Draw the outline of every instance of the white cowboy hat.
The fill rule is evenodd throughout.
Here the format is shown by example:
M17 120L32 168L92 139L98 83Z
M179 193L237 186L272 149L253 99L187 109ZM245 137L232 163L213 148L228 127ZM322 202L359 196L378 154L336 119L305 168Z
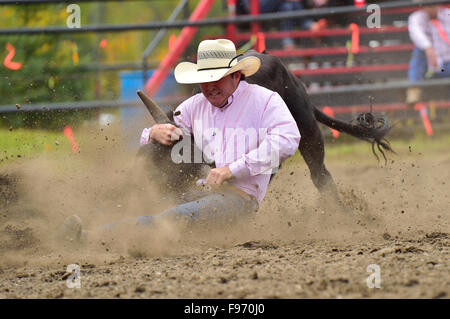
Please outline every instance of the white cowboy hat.
M225 76L237 71L241 71L246 77L250 76L257 72L261 64L260 58L254 57L248 57L244 58L238 62L237 60L236 49L232 41L225 39L220 39L216 40L205 40L199 43L197 58L197 64L188 62L182 62L176 66L174 73L177 83L189 84L211 82L217 81Z

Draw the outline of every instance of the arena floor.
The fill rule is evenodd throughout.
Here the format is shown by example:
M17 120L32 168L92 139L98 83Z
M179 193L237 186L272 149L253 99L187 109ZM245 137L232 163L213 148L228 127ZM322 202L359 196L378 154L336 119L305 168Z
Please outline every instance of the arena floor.
M268 195L252 221L229 229L206 231L198 230L182 235L168 226L157 233L125 226L113 234L101 235L94 233L82 244L71 243L59 237L63 218L77 213L83 220L86 229L93 230L104 223L159 211L171 205L170 199L154 190L153 182L146 179L138 164L99 140L83 148L79 156L71 155L25 159L0 167L1 180L0 187L0 298L450 298L449 250L450 244L450 151L447 144L437 151L418 152L413 145L392 156L387 166L378 164L367 143L367 156L344 155L327 158L326 164L338 185L344 208L323 201L311 182L307 168L300 157L287 163L272 182ZM67 284L72 275L66 271L69 264L79 265L79 288L69 288Z

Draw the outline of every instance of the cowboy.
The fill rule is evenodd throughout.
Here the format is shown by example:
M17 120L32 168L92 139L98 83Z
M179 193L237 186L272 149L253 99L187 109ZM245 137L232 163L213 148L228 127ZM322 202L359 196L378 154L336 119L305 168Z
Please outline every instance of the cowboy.
M171 208L158 215L141 216L137 220L138 225L150 225L162 220L182 220L190 223L200 220L214 223L235 221L253 214L265 197L272 171L278 168L281 163L296 152L299 145L300 135L297 125L288 108L279 94L257 85L242 81L257 72L261 63L258 57L245 57L238 62L234 43L225 39L201 41L198 48L197 63L183 62L176 67L174 72L176 81L185 84L200 84L201 92L184 101L176 109L174 119L177 126L170 124L157 124L143 130L140 140L142 145L150 143L159 143L163 145L173 145L184 135L183 131L193 135L196 144L202 151L205 157L215 162L216 168L211 169L203 182L215 190L202 197ZM226 183L227 187L221 188Z

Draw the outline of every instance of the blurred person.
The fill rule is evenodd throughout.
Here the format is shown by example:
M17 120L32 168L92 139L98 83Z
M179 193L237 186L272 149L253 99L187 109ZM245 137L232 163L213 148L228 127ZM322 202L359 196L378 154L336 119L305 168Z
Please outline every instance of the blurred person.
M311 18L303 18L299 19L286 19L282 20L281 25L281 31L290 31L294 30L295 25L298 25L300 29L306 30L317 31L321 30L326 26L325 19L322 19L316 22ZM303 10L305 9L305 4L304 6L303 0L284 0L280 2L279 11L281 12L285 12ZM295 48L295 44L293 39L289 37L284 37L282 42L284 49L291 49ZM327 4L328 0L314 0L314 7L321 7Z
M308 9L316 9L329 7L346 6L351 6L355 5L355 0L285 0L281 2L279 11L288 11ZM321 18L317 20L310 18L299 19L299 23L300 29L316 32L324 29L331 25L346 25L354 21L354 16L347 17L339 15L336 17L331 16L326 18ZM291 19L282 20L282 31L288 31L293 30L294 23ZM283 40L284 47L287 49L294 48L294 41L288 37Z
M210 170L205 180L198 181L211 186L214 191L204 194L200 197L171 208L158 215L141 216L130 222L139 225L151 226L167 221L174 221L183 225L196 224L200 221L212 224L219 222L225 225L230 223L230 219L237 221L251 217L265 197L273 168L277 169L281 163L296 152L300 141L300 133L296 123L287 106L279 94L256 84L250 84L243 80L257 72L262 62L256 57L247 57L237 62L236 49L232 41L224 39L202 41L198 46L197 63L183 62L176 67L174 72L177 82L184 84L199 84L202 92L193 96L180 104L175 111L174 120L177 126L170 124L157 124L143 130L140 140L142 145L150 144L173 145L183 137L183 130L192 136L206 158L213 159L216 167ZM66 219L65 225L67 237L75 239L82 237L81 219L74 215ZM229 133L230 130L257 131L256 141L249 137ZM131 220L125 220L108 225L103 229L112 229L117 225Z
M305 0L305 8L309 9L330 7L329 8L335 7L348 6L357 6L355 0ZM357 22L357 17L352 13L350 14L341 14L334 16L329 16L321 19L324 26L328 26L347 27L351 23Z
M409 16L408 23L408 29L410 37L415 46L410 61L408 75L409 81L413 84L428 78L439 78L450 77L450 9L437 5L427 5L427 0L414 1L425 6L421 9L414 12ZM412 104L418 102L421 96L421 89L414 87L410 87L407 92L407 103Z
M259 12L263 14L265 13L284 12L303 10L305 7L302 0L259 0ZM285 31L294 31L296 24L300 29L307 30L317 31L324 28L324 21L323 19L317 22L309 18L305 18L299 19L291 18L289 19L283 19L280 23L280 30ZM236 14L240 15L251 14L251 0L238 0L236 4ZM289 37L284 37L282 40L282 44L285 49L291 49L295 48L294 40ZM319 7L329 0L314 0Z
M259 12L262 13L268 13L277 12L279 9L280 3L283 1L279 0L258 0L259 6ZM239 15L247 15L251 13L251 0L237 0L236 7L236 14Z

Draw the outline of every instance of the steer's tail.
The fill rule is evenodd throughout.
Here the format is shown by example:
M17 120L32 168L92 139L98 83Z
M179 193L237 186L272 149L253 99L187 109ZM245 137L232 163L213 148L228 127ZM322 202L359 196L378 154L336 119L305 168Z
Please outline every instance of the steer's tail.
M392 127L389 123L387 117L383 116L379 117L375 117L372 112L364 113L359 114L355 119L350 122L345 122L328 116L322 112L316 107L314 107L314 114L317 121L333 129L346 133L363 140L370 142L372 145L372 150L377 159L379 158L375 151L375 145L377 146L378 150L383 156L386 162L385 151L395 153L391 147L389 142L386 138L386 136Z

